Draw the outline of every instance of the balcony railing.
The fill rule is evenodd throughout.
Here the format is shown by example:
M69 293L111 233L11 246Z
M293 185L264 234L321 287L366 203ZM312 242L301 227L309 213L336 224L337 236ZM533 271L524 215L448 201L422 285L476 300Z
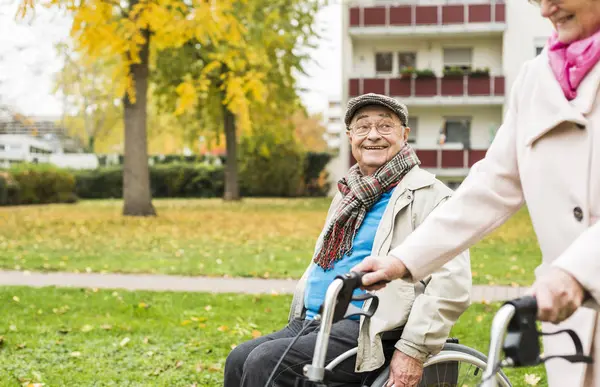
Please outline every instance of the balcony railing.
M473 166L478 161L484 158L486 150L464 149L445 149L440 148L436 149L416 149L416 152L421 162L421 167L426 168L447 169L452 168L463 169L467 169Z
M467 96L471 97L484 96L504 96L505 88L505 81L503 76L467 76L434 78L433 77L419 78L353 78L349 79L349 94L351 97L367 93L374 93L397 97L434 97L439 96L448 97Z
M432 149L422 149L416 148L415 150L417 155L421 162L421 167L427 169L448 170L452 169L458 172L458 174L465 176L470 168L477 162L484 158L487 150L483 149L444 149L440 148ZM356 163L356 161L350 153L350 164L352 165Z
M493 1L489 3L471 4L454 4L420 5L416 4L361 7L353 7L349 8L350 16L350 27L374 27L407 26L446 25L451 25L475 23L505 23L505 3Z

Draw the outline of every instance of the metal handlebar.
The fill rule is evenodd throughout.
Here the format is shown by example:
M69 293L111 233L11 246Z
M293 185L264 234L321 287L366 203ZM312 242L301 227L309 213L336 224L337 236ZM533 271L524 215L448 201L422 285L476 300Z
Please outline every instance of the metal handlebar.
M375 295L367 294L354 298L352 297L354 290L362 286L362 277L367 273L359 272L351 272L346 274L336 276L334 280L328 287L323 304L319 313L314 319L321 319L320 329L317 335L312 363L304 367L304 375L312 385L318 385L325 380L325 362L330 333L333 324L338 321L351 316L362 315L366 317L371 317L376 311L378 304L378 299ZM372 298L372 302L367 310L359 309L350 305L351 301L367 300Z

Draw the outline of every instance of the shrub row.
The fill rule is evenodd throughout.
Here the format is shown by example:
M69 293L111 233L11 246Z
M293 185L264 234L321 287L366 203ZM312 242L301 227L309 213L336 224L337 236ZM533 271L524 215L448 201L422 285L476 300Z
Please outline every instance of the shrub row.
M46 165L24 164L0 172L0 205L63 203L75 202L78 198L93 199L123 198L123 166L103 167L95 170L69 171ZM242 196L281 197L314 196L326 196L329 189L325 168L331 157L325 153L308 153L298 152L293 145L281 145L267 150L248 144L242 144L239 167L239 183ZM157 164L150 167L150 183L152 196L156 198L179 197L223 197L225 179L224 166L201 163L184 163Z
M78 201L75 193L75 178L73 174L67 171L48 165L23 164L6 170L0 171L0 205L42 204L55 203L70 203Z

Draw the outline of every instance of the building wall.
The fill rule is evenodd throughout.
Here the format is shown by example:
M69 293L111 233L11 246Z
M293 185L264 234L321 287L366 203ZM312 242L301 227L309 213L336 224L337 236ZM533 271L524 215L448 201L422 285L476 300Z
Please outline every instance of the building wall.
M397 52L416 52L416 68L421 69L430 69L442 76L444 65L443 52L444 48L472 48L472 64L473 68L484 67L489 67L491 75L503 75L503 60L502 56L503 44L501 37L472 38L441 37L443 38L406 40L406 38L386 39L380 39L376 41L357 40L354 42L351 73L350 77L376 77L375 54L379 52L394 52L394 65L392 75L382 75L383 77L399 75Z
M464 106L462 107L423 107L409 108L409 116L418 118L417 132L417 139L414 147L423 149L434 148L438 146L439 134L440 129L443 125L446 117L471 117L470 136L471 148L476 149L487 149L491 142L493 135L502 122L502 107L474 107Z
M553 30L551 23L540 15L540 9L526 1L512 0L506 1L506 13L507 27L504 34L503 47L503 54L504 74L506 78L506 90L507 96L523 63L535 57L536 53L536 46L543 46Z

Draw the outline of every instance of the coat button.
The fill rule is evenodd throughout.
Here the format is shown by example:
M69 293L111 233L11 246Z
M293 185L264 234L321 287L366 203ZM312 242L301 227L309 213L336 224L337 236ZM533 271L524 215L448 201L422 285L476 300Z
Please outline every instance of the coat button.
M585 129L585 125L581 124L576 124L576 127L579 129L583 129L581 130Z
M577 221L582 221L583 217L583 212L581 208L579 207L575 207L573 210L573 212L574 216Z

